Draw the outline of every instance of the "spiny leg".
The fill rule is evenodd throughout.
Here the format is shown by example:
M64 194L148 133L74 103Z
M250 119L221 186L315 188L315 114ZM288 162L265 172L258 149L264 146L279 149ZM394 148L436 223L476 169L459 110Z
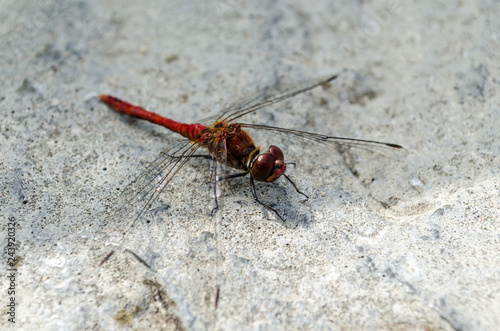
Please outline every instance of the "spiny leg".
M230 175L223 177L217 179L217 181L221 181L234 178L242 177L247 175L248 173L249 172L245 172L241 173Z
M257 202L263 206L267 209L274 212L283 222L286 222L276 209L273 208L268 205L265 204L258 199L255 186L253 177L250 176L250 180L252 192L254 199Z
M211 216L213 217L219 209L219 206L217 196L215 191L215 199L214 197L215 202L215 206L212 210L211 212ZM214 190L216 190L215 188Z
M213 217L219 209L219 204L217 196L217 182L218 180L216 175L215 173L214 190L214 196L215 206L212 210L211 212L211 216Z
M308 200L309 198L309 197L298 189L295 183L285 174L282 175L290 182L297 192L297 193L301 194L307 198Z

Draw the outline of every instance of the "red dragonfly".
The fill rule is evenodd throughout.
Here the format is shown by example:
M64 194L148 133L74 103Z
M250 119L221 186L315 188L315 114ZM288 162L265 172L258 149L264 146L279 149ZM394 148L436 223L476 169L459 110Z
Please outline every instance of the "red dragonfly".
M289 181L298 193L305 196L285 173L287 168L282 150L274 144L265 150L256 145L245 129L249 128L284 134L331 145L338 148L345 145L362 147L373 146L401 149L400 145L377 141L336 137L296 130L265 125L238 123L234 121L258 110L328 83L337 78L336 75L323 80L305 84L298 88L264 93L251 100L226 109L209 124L188 124L175 121L109 95L100 95L101 100L120 113L161 125L181 135L187 139L166 149L143 173L127 186L123 193L132 208L129 227L144 213L172 181L181 168L193 157L201 157L210 159L215 162L212 173L212 180L216 191L220 181L249 174L251 190L254 200L267 209L273 212L283 221L285 220L276 209L260 201L257 195L254 181L258 181L270 183L282 177ZM242 171L233 175L226 175L226 166ZM219 204L216 192L214 213L218 208ZM204 150L208 155L200 155L196 153Z

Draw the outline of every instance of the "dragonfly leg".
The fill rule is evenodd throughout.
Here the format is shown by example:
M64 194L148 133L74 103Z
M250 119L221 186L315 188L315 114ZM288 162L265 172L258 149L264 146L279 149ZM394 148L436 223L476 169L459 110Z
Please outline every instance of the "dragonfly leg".
M217 187L216 182L218 182L218 179L216 178L216 174L214 174L215 178L215 182L213 188L214 186L214 198L215 206L212 210L211 213L212 217L214 216L219 209L219 204L217 194Z
M308 200L309 198L309 197L298 189L295 183L285 174L282 175L290 182L297 192L297 193L301 194L307 198Z
M213 217L219 209L219 206L217 196L215 192L214 196L215 194L215 206L212 210L211 212L211 216Z
M265 204L258 199L254 182L253 177L250 176L250 180L252 192L252 194L254 198L254 200L263 206L267 209L273 212L284 222L286 222L276 209L273 208L268 205Z
M245 173L241 173L225 176L217 179L217 182L229 179L240 177L242 177L248 174L248 172L243 172ZM212 213L211 211L212 216L216 213L219 208L218 204L217 197L215 197L215 206L212 210ZM200 155L200 157L204 156L206 155Z
M213 157L209 155L198 155L184 156L186 155L177 156L168 154L164 154L172 158L176 159L187 158L187 157L194 158L202 158L210 160L213 160Z
M243 172L245 173L241 173L225 176L217 179L217 181L221 181L234 178L246 176L249 173L247 172Z

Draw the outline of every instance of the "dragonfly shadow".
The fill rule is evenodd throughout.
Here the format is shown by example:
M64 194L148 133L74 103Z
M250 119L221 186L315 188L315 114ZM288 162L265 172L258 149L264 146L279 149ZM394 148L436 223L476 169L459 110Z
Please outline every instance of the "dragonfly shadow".
M255 202L255 206L262 209L269 221L277 222L288 228L293 229L300 227L307 228L311 225L311 218L309 214L301 208L308 199L303 195L298 193L293 186L285 181L280 181L271 185L265 184L256 184L256 193L261 204ZM271 208L271 209L264 207L263 204Z

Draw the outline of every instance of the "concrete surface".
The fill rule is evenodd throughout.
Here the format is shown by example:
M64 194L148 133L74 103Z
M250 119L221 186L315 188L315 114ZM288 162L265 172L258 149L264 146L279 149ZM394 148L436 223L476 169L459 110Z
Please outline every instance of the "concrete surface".
M39 2L4 0L0 2L0 156L0 209L5 267L9 234L15 237L15 325L7 321L10 280L1 283L2 329L39 330L187 329L332 330L491 330L500 328L499 134L500 122L499 60L500 48L499 1L372 1L250 2L244 5L236 1L72 1L50 0ZM284 180L257 188L262 199L279 209L291 220L285 225L253 201L245 177L228 183L222 212L211 218L212 201L206 185L209 175L206 162L191 161L157 203L125 237L125 244L150 265L151 269L121 249L102 266L98 264L110 251L105 234L124 225L108 209L121 201L119 192L164 148L178 139L160 127L119 116L97 100L98 93L110 93L176 119L192 121L214 114L226 104L272 85L299 82L339 72L338 81L243 119L333 135L389 141L406 146L406 153L349 149L340 154L322 145L263 135L261 142L279 144L293 163L287 172L310 198L304 202ZM16 230L8 232L8 217L17 219ZM219 288L218 307L213 306Z

